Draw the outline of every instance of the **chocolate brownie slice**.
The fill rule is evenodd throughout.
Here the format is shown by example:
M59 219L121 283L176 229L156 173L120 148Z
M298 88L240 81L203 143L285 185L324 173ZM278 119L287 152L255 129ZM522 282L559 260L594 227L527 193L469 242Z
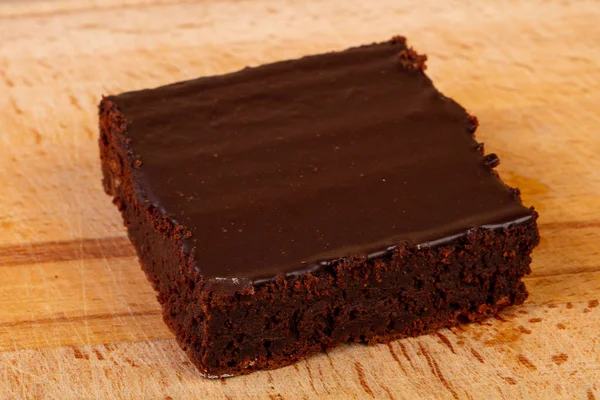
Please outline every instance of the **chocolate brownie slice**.
M100 143L104 186L121 212L144 271L156 289L164 311L164 319L199 370L208 377L219 377L284 366L345 341L375 342L416 335L462 322L482 319L509 305L522 303L528 295L520 278L530 272L530 254L539 241L534 209L522 206L518 191L504 185L494 170L498 157L485 154L473 135L478 123L460 105L439 93L424 72L426 59L407 46L399 36L392 41L246 69L230 74L203 78L104 98L100 105Z

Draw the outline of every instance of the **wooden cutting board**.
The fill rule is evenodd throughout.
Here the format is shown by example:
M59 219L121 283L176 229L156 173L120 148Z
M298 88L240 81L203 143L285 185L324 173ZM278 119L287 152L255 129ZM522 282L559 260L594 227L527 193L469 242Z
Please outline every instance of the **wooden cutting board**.
M82 398L165 399L208 398L304 399L308 398L447 399L600 399L600 81L600 2L592 1L565 2L540 0L521 1L357 0L181 0L35 1L3 0L0 9L0 398L78 399ZM525 280L532 295L523 307L513 308L488 321L376 346L348 345L285 368L224 380L201 379L163 324L158 303L135 258L116 209L102 190L97 143L97 104L101 95L154 86L194 77L236 70L242 67L390 38L394 34L405 34L416 49L429 55L429 74L441 90L480 118L479 138L485 142L487 151L501 155L500 175L510 184L521 188L525 203L539 209L542 243L534 255L533 273Z

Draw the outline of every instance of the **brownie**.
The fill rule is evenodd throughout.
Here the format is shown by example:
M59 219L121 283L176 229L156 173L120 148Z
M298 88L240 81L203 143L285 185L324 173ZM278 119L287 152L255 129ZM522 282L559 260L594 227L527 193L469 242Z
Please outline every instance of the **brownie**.
M144 271L158 293L165 321L200 372L209 377L224 377L284 366L344 342L380 342L424 333L463 322L481 320L512 304L521 304L528 296L521 277L530 272L531 253L539 240L535 211L522 205L518 191L505 185L494 170L499 160L494 154L486 155L474 136L478 121L454 101L439 93L425 74L425 57L408 48L404 39L397 36L390 41L251 68L220 76L205 77L161 87L106 97L100 103L100 144L104 187L121 212Z

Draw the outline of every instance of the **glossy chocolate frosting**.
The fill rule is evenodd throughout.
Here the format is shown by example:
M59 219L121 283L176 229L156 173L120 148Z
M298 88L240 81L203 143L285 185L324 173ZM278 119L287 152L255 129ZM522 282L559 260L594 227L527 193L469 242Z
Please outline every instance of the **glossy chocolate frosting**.
M492 171L494 156L485 158L473 136L474 124L460 105L439 93L422 71L422 59L407 50L402 39L389 42L251 68L226 75L202 78L153 89L110 97L127 119L132 151L143 161L138 170L139 191L168 216L193 232L186 245L195 246L197 267L208 280L240 280L260 282L280 274L300 274L335 259L355 255L378 257L402 241L418 247L449 241L475 227L499 228L530 219L533 211L523 206L515 192L503 184Z

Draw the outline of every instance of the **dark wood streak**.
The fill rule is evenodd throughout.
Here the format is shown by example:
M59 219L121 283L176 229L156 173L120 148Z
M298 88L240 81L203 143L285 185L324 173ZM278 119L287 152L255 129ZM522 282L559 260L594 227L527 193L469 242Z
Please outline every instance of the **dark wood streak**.
M567 221L559 222L561 221L542 223L537 225L542 229L550 229L560 230L567 229L576 229L595 228L600 227L600 220L593 220L589 221Z
M312 389L315 393L317 392L315 387L314 385L313 376L309 361L306 361L305 363L306 369L308 373L309 377L309 382Z
M2 77L6 85L10 88L14 87L15 85L13 81L9 79L5 72L4 73L3 68L0 68L0 77Z
M0 328L13 328L30 325L65 323L71 323L75 321L95 320L110 319L124 317L153 316L157 316L162 314L160 310L149 310L147 311L124 313L110 313L68 317L64 316L53 318L43 318L35 320L25 320L13 322L4 322L0 323Z
M118 10L135 10L139 8L139 4L124 4L120 5L113 5L109 7L82 7L74 9L67 9L42 12L26 12L10 15L0 15L0 20L5 19L14 19L39 18L78 14L94 12L99 12L112 13ZM206 0L179 0L174 2L166 3L162 1L155 1L145 5L145 7L153 7L176 4L195 4L204 2Z
M398 356L394 350L392 344L393 343L388 343L387 345L391 355L403 372L406 374L407 372L404 367L400 361Z
M24 113L24 112L17 104L15 100L11 97L10 99L9 97L9 103L17 115L23 115Z
M514 378L510 377L502 377L502 379L506 381L508 384L513 385L517 385L517 381Z
M588 389L587 396L588 396L588 400L596 400L595 396L591 389Z
M373 392L367 382L365 376L362 366L359 362L355 362L355 368L357 372L360 383L364 391L369 395L374 398L375 398L375 396Z
M569 356L567 354L563 353L561 353L551 356L551 360L557 365L559 366L568 361Z
M97 359L100 361L106 360L105 359L105 358L101 351L97 349L93 349L94 354L95 354Z
M475 349L472 348L470 349L472 354L480 363L485 364L485 360L484 359Z
M524 365L526 367L530 370L532 371L536 371L537 369L537 367L527 358L524 355L520 354L517 358L520 364Z
M329 362L330 366L332 370L335 370L335 367L332 359L331 358L331 357L327 351L325 351L325 354Z
M69 99L72 106L73 105L76 109L80 110L84 110L83 109L79 101L73 94L69 95Z
M457 337L461 337L460 336L459 334L455 332L454 327L449 327L448 330L449 331L455 336Z
M600 272L600 266L586 266L582 267L573 267L569 268L567 267L558 272L544 273L538 273L534 271L530 276L524 278L526 282L540 278L545 278L558 276L575 275L579 274Z
M495 319L500 321L503 322L507 322L509 321L499 315L495 314L497 315L494 315L494 317Z
M87 353L83 353L80 349L76 347L72 347L73 352L76 359L84 359L89 360L89 356Z
M135 256L135 251L126 236L119 236L117 237L111 237L48 242L42 242L27 244L10 245L0 247L0 267L41 263L70 261L86 259L103 259L130 257Z
M404 344L400 341L397 341L398 345L399 345L404 356L410 364L413 369L414 369L414 364L413 366L412 360L408 354L407 350Z
M436 360L432 357L424 347L419 342L419 347L427 362L434 376L438 378L446 389L450 392L455 399L459 399L459 397L455 390L452 388L443 375Z
M392 393L390 389L387 386L383 385L382 386L383 390L386 392L390 400L395 400L395 398Z
M439 332L436 333L436 334L441 341L450 349L453 354L457 354L456 353L450 341L446 336Z

